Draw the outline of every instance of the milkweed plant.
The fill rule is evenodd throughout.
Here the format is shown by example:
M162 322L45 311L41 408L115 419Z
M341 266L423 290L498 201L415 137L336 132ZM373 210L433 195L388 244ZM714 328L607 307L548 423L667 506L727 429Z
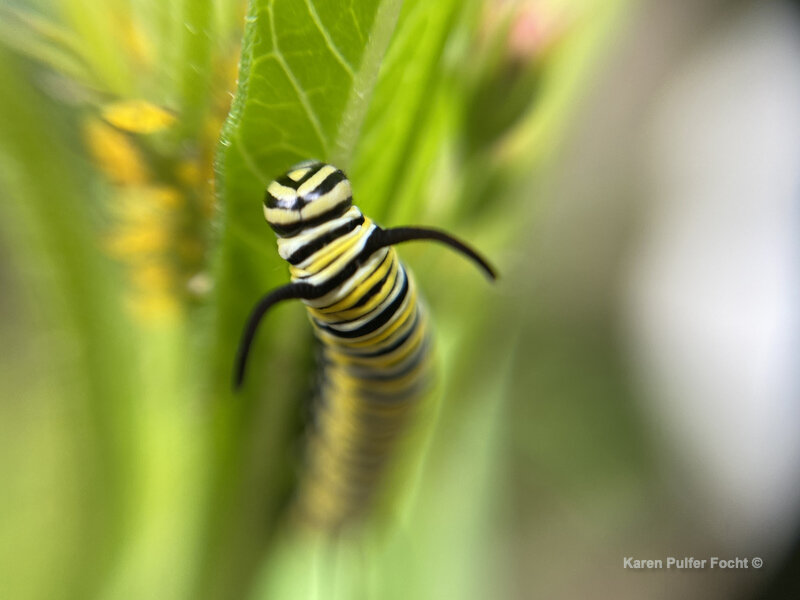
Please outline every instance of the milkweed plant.
M537 215L536 185L553 161L580 97L621 22L624 2L591 0L405 0L230 0L163 2L152 0L13 0L0 7L0 289L0 326L4 348L0 369L0 465L4 492L0 496L0 598L504 598L505 558L490 550L504 497L503 425L510 399L526 395L510 374L526 319L536 319L531 291L516 284L527 258L519 246ZM330 161L348 172L359 207L386 227L412 223L444 228L477 245L500 267L501 279L493 289L453 255L423 246L402 247L401 254L416 276L433 318L437 360L436 409L425 413L425 435L403 450L406 475L390 484L391 500L360 537L321 541L292 535L282 520L300 464L299 448L316 369L311 332L300 307L280 307L263 325L252 351L248 381L239 394L231 391L231 370L241 329L254 300L288 279L261 210L265 185L289 166L309 158Z

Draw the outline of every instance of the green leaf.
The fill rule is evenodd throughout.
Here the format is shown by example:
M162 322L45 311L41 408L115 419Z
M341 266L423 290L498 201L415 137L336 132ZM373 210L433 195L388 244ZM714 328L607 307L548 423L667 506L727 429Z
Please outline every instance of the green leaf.
M363 121L384 53L387 48L400 11L401 0L354 0L348 3L313 0L258 0L251 2L247 16L237 93L221 138L216 170L221 209L214 269L213 327L208 388L216 407L217 440L216 489L221 491L215 505L216 519L210 524L208 564L214 566L216 589L202 591L211 596L229 594L231 586L244 584L276 511L291 459L288 448L295 433L289 422L289 400L307 396L305 376L302 370L309 346L307 338L297 333L303 328L273 328L278 317L291 314L298 319L301 313L281 309L267 319L254 349L243 398L230 398L231 366L241 330L249 310L260 296L289 279L276 251L274 237L263 219L262 202L265 184L299 160L317 157L347 168ZM252 523L263 523L262 535L253 535ZM231 519L231 507L248 506ZM263 389L263 398L253 402L252 394ZM264 369L262 361L265 355L274 357Z
M270 286L281 280L268 274L270 265L278 265L273 236L263 221L261 202L264 186L296 161L311 158L329 160L346 169L364 116L381 61L399 12L400 0L362 0L343 5L316 1L262 0L251 3L242 53L239 88L221 138L217 169L222 214L220 221L221 235L216 266L217 298L217 335L220 361L216 375L217 391L227 386L230 361L247 308Z
M366 122L364 137L359 141L351 174L358 203L366 212L379 219L387 214L389 207L394 207L396 196L405 178L411 174L409 168L414 162L416 148L431 139L431 129L425 126L426 117L435 107L433 99L443 71L442 55L460 12L471 13L475 3L455 0L442 0L435 3L415 0L405 3L397 33L389 50ZM424 200L418 197L413 204L418 206Z

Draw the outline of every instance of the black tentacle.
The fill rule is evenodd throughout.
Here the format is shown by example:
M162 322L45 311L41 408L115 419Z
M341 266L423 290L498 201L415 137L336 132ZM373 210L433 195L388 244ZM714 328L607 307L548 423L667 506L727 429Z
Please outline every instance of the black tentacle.
M374 251L378 249L408 241L421 240L431 240L444 243L471 260L481 268L491 280L496 280L497 276L496 270L475 250L463 242L443 231L436 229L417 227L401 227L389 229L376 229L372 234L368 243L369 250Z
M306 283L291 283L268 292L255 306L249 316L242 335L235 361L233 385L234 389L239 389L244 379L247 358L259 323L269 309L276 304L282 301L292 299L306 299L313 294L313 286Z

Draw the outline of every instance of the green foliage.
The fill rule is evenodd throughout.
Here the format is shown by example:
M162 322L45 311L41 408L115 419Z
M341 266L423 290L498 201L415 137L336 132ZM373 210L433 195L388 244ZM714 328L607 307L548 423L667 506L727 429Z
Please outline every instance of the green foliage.
M84 597L107 575L119 536L125 504L123 474L127 461L123 418L133 391L127 366L129 359L118 324L119 309L109 281L110 265L95 252L88 208L75 193L86 168L75 160L59 119L40 110L45 101L31 90L17 85L14 93L0 97L0 188L4 197L2 217L2 238L16 253L16 260L3 269L8 280L7 305L35 307L7 332L14 351L6 351L0 372L3 399L2 438L10 443L1 455L5 489L13 490L2 507L4 526L13 527L12 535L26 541L24 556L37 560L21 561L0 582L0 596L27 597L42 584L41 597L53 597L68 589L70 598ZM0 53L0 84L7 90L20 75L5 53ZM37 427L49 413L64 415L63 430ZM44 512L38 519L15 521L7 518L28 506ZM19 558L13 547L3 544L5 566ZM50 570L53 563L62 565L52 578L37 578L38 572ZM55 505L36 496L51 493ZM84 547L86 552L72 553L71 547ZM34 338L25 334L29 329L40 333ZM115 398L117 406L108 406L107 398Z
M0 18L0 190L9 201L0 205L0 246L13 260L0 266L0 281L9 292L0 300L0 333L17 349L0 362L0 467L10 494L0 500L3 534L27 543L0 556L0 596L18 598L307 598L317 589L319 597L462 598L498 596L483 570L494 491L503 485L501 442L531 429L506 425L507 412L524 415L525 394L538 383L529 380L524 357L543 351L531 341L542 331L528 288L512 286L525 272L521 231L534 221L531 174L556 147L595 51L607 42L618 2L594 9L608 19L574 24L556 50L528 56L520 72L505 55L507 27L488 27L484 2L412 0L251 0L242 27L233 3L147 0L90 5L76 0L53 0L6 10ZM497 262L504 280L493 290L473 268L437 247L402 248L435 315L441 374L440 409L424 475L417 474L390 494L405 499L395 534L335 549L283 536L280 513L290 492L313 365L310 332L300 307L281 307L269 316L259 333L246 386L238 396L229 390L232 362L244 318L259 296L288 279L261 211L264 185L291 164L312 157L334 162L349 173L358 205L385 225L433 224L469 239ZM131 274L124 257L108 254L108 238L120 237L113 221L131 195L136 218L145 213L143 240L173 219L202 226L201 270L176 278L180 282L211 281L211 292L177 293L172 311L142 320L128 313ZM103 156L84 141L86 118L97 119L108 101L143 99L177 115L176 127L152 135L113 129ZM214 212L202 209L210 194L204 160L230 82L222 76L232 40L242 38L238 86L216 150ZM165 255L144 266L175 265L199 236L184 240L170 228ZM110 157L145 174L121 183L101 160ZM142 199L166 190L179 200L152 207ZM596 376L610 397L620 389L616 374ZM508 94L512 97L493 117L477 122ZM538 460L548 460L548 450L524 448ZM523 359L512 356L519 339Z

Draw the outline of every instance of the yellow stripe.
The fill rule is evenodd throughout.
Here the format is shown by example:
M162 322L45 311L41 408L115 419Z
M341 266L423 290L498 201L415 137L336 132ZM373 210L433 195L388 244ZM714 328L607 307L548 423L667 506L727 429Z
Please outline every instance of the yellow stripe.
M346 251L361 240L365 233L364 231L357 229L347 234L338 238L303 261L291 268L297 271L314 273L319 271L336 258L336 255Z
M316 327L319 336L324 338L334 345L352 348L364 348L369 347L382 341L389 337L395 331L408 320L410 315L416 307L417 294L415 288L411 287L407 297L404 302L404 307L400 313L396 313L395 317L379 328L375 331L361 337L349 339L340 338L320 328Z
M409 387L420 379L419 375L428 367L427 361L423 360L420 364L407 374L397 379L383 380L372 380L349 377L344 372L337 370L331 370L331 372L326 374L326 377L331 384L336 387L338 393L345 395L373 392L394 394L401 391Z
M370 309L368 313L357 318L346 319L340 318L340 314L323 315L319 322L324 324L328 324L338 333L345 334L356 330L371 323L378 315L389 308L399 298L403 297L403 290L405 286L405 274L402 280L396 278L392 283L392 287L387 290L381 297L377 298L376 306ZM394 316L396 311L389 316ZM371 304L374 301L370 299Z
M338 320L346 320L359 315L360 307L351 311L346 310L356 303L370 289L391 269L394 273L387 278L387 283L393 282L397 274L398 262L395 256L387 260L368 277L359 284L348 294L339 301L325 308L319 309L311 307L309 309L313 315L319 318L325 318L325 315L335 313ZM384 286L375 294L376 298L375 305L380 302L381 297L385 294L386 285ZM391 248L390 252L395 252Z
M340 350L344 353L349 353L356 357L359 351L365 351L368 355L377 352L393 345L400 339L407 334L414 335L411 331L415 326L415 319L410 319L399 327L392 336L387 337L386 339L364 348L355 348L346 346L346 345L337 343L338 338L329 344L325 344L325 347L329 347L335 350ZM357 357L367 359L367 356L361 356ZM422 326L421 321L418 325ZM421 319L424 317L418 317Z
M425 336L425 331L423 327L417 327L417 329L407 341L391 353L374 357L359 357L336 351L335 349L327 347L324 350L325 357L337 366L343 367L352 366L357 366L370 367L376 370L385 369L400 363L407 358L415 351L419 348Z
M296 266L290 266L290 273L294 279L299 279L315 277L315 284L322 284L329 278L335 275L362 250L362 243L373 223L366 217L358 235L351 238L341 238L328 247L325 252L309 265L303 268ZM328 277L323 276L324 271L328 271Z
M393 271L380 288L368 301L361 306L348 310L341 311L336 313L334 321L353 321L366 316L384 302L389 299L393 288L397 280L397 261L392 265ZM356 292L362 292L356 296L356 301L375 284L368 281L361 285Z

